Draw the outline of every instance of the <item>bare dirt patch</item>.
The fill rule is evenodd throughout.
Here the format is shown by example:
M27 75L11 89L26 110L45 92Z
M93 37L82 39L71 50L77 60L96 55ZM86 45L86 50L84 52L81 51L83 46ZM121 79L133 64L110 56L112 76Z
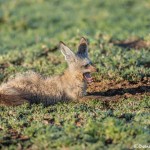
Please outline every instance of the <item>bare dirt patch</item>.
M20 133L19 133L13 129L9 129L5 136L4 136L2 140L0 140L0 144L5 145L7 146L17 142L18 141L26 141L30 139L28 136L25 136Z
M146 49L150 48L150 41L146 41L142 39L138 38L128 38L130 39L119 41L112 41L113 44L121 47L131 49L131 48L138 49L142 49L142 48Z
M92 99L96 99L104 101L117 101L124 98L134 98L141 99L144 95L150 96L150 79L149 77L145 79L145 80L134 83L132 83L128 81L124 80L119 82L112 80L96 81L91 84L88 89L88 95L83 99L85 100Z

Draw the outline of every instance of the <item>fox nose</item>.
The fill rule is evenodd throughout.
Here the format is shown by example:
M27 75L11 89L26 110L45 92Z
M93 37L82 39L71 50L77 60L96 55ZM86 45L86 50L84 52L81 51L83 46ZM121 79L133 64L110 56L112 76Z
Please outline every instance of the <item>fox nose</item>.
M94 72L98 72L100 70L94 66L91 65L91 71Z

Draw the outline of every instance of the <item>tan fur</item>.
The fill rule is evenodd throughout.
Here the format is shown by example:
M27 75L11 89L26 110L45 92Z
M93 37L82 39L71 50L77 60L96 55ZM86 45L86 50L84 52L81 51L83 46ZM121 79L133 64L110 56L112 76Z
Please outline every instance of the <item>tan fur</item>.
M78 100L78 98L82 97L85 95L86 91L86 83L83 77L83 74L80 68L77 67L86 60L80 59L78 57L78 62L76 63L72 63L66 71L61 75L56 76L52 77L44 77L37 73L30 71L23 74L17 74L16 77L9 79L7 83L3 83L0 87L0 105L8 105L13 106L22 104L27 102L32 103L42 103L47 106L48 105L63 101Z
M82 97L84 92L85 92L85 83L83 82L83 78L82 76L78 74L74 74L74 76L70 75L70 72L67 70L63 75L52 77L45 78L38 74L34 72L26 72L26 73L22 75L18 75L13 79L9 80L8 82L3 84L0 88L0 104L9 105L18 105L28 101L31 103L42 103L46 105L48 105L53 104L60 101L77 100L78 97Z

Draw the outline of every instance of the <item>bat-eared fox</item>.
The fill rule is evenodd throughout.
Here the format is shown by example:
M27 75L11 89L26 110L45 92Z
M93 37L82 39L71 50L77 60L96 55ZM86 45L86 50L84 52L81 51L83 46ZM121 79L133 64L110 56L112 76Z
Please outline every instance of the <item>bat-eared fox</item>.
M58 102L65 101L77 101L81 98L86 94L87 83L91 83L92 81L91 72L96 72L97 70L92 64L89 58L88 53L88 45L87 40L83 37L82 37L79 44L78 48L77 53L75 53L68 48L63 42L60 42L60 47L61 51L64 56L66 61L67 61L68 67L64 72L63 74L56 76L48 77L44 77L39 74L32 71L29 71L22 74L17 74L14 78L10 78L6 83L2 83L0 87L0 105L15 106L20 105L24 103L42 103L47 106L48 105L54 104Z

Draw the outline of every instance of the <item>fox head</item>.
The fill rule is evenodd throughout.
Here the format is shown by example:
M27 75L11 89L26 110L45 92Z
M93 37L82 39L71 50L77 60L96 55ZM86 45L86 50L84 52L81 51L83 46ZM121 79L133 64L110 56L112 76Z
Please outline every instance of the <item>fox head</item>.
M73 75L75 71L76 72L77 72L81 74L82 75L84 80L89 83L93 81L92 77L91 76L91 72L97 72L97 70L92 64L90 58L89 60L88 51L88 45L87 40L83 37L82 37L79 44L77 53L72 52L63 42L60 42L60 47L61 51L64 56L66 61L67 61L69 68L69 69L72 73Z

